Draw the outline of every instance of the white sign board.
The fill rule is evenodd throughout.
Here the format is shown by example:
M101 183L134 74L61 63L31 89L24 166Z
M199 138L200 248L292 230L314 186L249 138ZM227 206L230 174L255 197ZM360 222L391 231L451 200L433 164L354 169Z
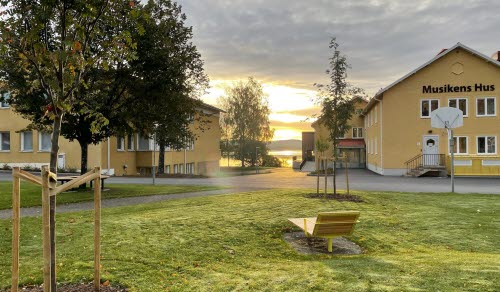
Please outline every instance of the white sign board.
M436 128L442 128L451 129L461 127L463 126L463 112L459 109L451 107L441 107L431 112L431 127Z

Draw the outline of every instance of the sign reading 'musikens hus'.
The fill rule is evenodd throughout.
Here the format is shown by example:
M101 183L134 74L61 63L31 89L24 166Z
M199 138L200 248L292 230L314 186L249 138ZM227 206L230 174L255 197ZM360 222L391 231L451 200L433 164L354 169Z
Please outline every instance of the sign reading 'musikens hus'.
M481 83L476 83L475 85L461 86L453 86L449 84L448 84L441 86L433 86L429 85L425 86L422 87L422 91L424 94L427 93L453 93L470 92L474 91L475 92L482 92L495 91L495 85L484 85Z

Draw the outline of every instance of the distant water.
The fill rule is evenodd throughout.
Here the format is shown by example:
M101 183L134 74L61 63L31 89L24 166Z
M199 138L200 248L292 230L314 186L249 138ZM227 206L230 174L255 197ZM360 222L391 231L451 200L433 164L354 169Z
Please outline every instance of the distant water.
M269 155L275 156L280 159L283 163L283 167L291 167L292 165L294 155L295 157L296 155L297 159L301 160L301 155L302 155L301 151L293 150L281 150L279 151L269 151ZM241 166L241 162L238 160L223 158L220 161L220 166Z

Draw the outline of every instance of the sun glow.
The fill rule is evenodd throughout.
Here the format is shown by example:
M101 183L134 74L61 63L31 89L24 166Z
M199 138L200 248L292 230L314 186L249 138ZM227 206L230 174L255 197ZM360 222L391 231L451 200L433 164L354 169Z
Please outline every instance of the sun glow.
M275 134L272 140L301 139L301 131L312 131L310 124L315 120L311 117L314 113L318 112L318 108L313 104L317 94L315 90L301 88L297 88L287 84L279 84L264 82L263 87L264 92L268 96L269 106L271 110L270 118L271 128L275 129ZM218 98L224 95L224 90L237 80L212 80L210 83L211 87L203 98L204 101L213 105L217 105Z

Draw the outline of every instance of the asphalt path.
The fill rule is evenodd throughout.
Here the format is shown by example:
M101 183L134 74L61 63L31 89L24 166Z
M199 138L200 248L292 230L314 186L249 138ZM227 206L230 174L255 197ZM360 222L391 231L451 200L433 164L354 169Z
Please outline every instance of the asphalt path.
M255 175L250 175L227 177L203 178L157 178L155 183L163 185L208 185L225 186L236 189L243 188L246 190L299 188L316 189L316 177L290 169L285 168L283 169L274 169L271 173ZM349 185L351 190L376 191L415 192L438 193L451 192L450 178L421 177L423 178L381 176L370 171L362 169L349 170ZM455 179L455 192L462 193L500 194L500 177L459 177ZM110 177L105 184L151 184L153 179L144 177ZM339 189L346 189L345 171L339 171L337 178L337 185ZM0 173L0 181L7 181L11 180L11 176L7 173ZM328 177L328 184L330 191L332 188L332 177ZM324 186L324 177L320 177L320 187Z

